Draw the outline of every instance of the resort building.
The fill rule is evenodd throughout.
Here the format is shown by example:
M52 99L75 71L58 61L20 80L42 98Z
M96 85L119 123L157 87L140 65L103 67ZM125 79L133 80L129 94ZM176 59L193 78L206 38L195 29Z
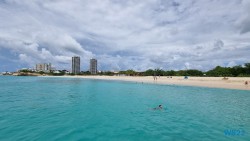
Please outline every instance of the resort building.
M80 57L79 56L76 56L72 57L72 73L75 74L79 74L80 72Z
M90 73L93 74L97 74L97 60L95 59L90 59Z
M36 64L36 71L50 72L52 67L51 68L51 63L42 63L40 64Z

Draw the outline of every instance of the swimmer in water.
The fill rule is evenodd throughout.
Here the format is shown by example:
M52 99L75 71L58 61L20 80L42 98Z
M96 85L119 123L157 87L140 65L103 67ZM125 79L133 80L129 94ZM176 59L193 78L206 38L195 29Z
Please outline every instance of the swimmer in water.
M163 109L162 105L157 106L159 107L153 108L155 110L159 110Z

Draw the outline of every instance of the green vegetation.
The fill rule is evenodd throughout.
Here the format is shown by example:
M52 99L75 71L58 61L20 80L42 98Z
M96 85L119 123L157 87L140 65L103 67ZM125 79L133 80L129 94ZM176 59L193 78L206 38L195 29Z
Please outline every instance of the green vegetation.
M52 71L48 74L54 76L61 76L65 75L65 71L59 71L56 73Z
M27 69L22 69L24 70L19 70L19 72L28 73L33 73L34 71Z
M153 70L154 69L149 69L143 72L137 72L131 69L124 71L116 72L116 73L111 71L101 72L100 72L96 75L106 75L110 76L117 75L136 76L200 76L219 77L250 77L250 63L245 63L244 65L240 65L232 67L224 67L218 66L213 69L206 72L201 72L203 71L193 69L187 70L178 70L180 71L169 70L165 71L161 69L157 69ZM63 75L67 75L66 70L52 71L48 73L40 71L41 72L37 72L30 70L20 70L19 72L24 74L21 75L28 75L28 73L33 74L48 75L59 76ZM83 71L76 75L90 75L92 74L88 71ZM76 74L68 73L68 75L74 75Z
M222 67L218 66L211 70L206 73L208 77L209 76L214 76L218 77L221 76L226 77L224 76L240 77L249 77L250 75L250 63L246 63L246 64L243 65L245 66L241 66L227 67Z
M213 69L206 72L201 72L203 71L193 69L187 70L180 70L178 71L170 70L165 71L161 69L157 69L153 70L154 69L149 69L144 72L137 72L133 70L121 71L118 73L130 76L155 76L153 75L160 76L200 76L219 77L250 77L250 63L247 63L243 65L245 66L238 65L240 66L228 67L224 67L218 66Z

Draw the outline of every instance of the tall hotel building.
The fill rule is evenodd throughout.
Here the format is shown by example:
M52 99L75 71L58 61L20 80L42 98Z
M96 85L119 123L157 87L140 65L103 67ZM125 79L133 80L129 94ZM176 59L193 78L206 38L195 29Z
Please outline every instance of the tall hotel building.
M95 59L90 59L90 73L93 74L97 74L97 60Z
M79 74L80 72L80 57L79 56L76 56L72 57L72 73L75 74Z

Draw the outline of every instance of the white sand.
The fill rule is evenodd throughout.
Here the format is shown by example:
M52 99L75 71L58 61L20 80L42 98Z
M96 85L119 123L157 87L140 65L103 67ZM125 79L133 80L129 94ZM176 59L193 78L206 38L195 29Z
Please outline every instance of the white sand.
M108 80L112 80L129 81L141 83L149 83L160 84L177 85L196 86L206 87L217 88L236 89L243 90L250 90L250 77L228 77L228 80L223 80L223 77L188 77L188 79L184 79L184 77L175 77L169 78L165 76L163 77L157 77L157 80L154 80L153 76L54 76L57 77L61 77L80 78L95 79ZM248 81L248 85L245 85L245 81Z

